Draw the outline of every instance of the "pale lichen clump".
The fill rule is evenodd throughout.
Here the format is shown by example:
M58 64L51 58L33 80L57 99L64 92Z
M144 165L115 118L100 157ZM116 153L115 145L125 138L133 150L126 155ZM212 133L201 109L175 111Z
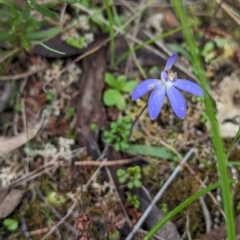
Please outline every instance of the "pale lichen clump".
M9 167L2 167L0 170L0 186L8 186L12 181L13 180L17 178L18 177L16 173L11 166L7 166Z

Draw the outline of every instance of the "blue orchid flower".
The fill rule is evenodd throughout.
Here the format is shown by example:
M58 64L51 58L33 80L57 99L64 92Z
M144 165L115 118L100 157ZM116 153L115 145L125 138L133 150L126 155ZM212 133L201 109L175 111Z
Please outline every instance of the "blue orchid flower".
M134 90L132 94L132 100L136 100L144 95L150 91L152 91L149 98L148 103L148 109L150 117L152 120L156 119L160 112L165 98L165 94L167 94L169 100L172 108L175 113L180 119L184 119L186 112L186 102L183 96L178 89L183 90L197 96L203 97L203 91L201 87L197 84L191 81L184 79L177 79L177 73L171 69L178 57L178 53L174 53L171 57L168 58L164 71L161 72L161 79L148 79L140 83Z

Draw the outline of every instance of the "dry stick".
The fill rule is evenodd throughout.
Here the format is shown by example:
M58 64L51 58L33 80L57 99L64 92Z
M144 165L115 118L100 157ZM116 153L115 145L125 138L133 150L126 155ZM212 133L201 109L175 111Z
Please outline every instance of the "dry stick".
M18 80L24 78L28 77L38 72L42 71L47 67L45 66L42 66L38 67L36 69L30 70L27 72L19 74L7 76L2 75L1 77L0 75L0 81Z
M187 214L186 223L186 230L188 238L188 240L192 240L192 238L190 234L189 227L190 223L190 219L189 214Z
M234 21L239 25L240 25L240 21L239 17L236 12L235 12L230 8L228 4L225 3L221 0L215 0L220 6L221 8L225 10Z
M77 204L77 200L75 200L71 207L68 211L68 213L57 223L58 224L53 227L52 228L42 239L43 240L45 239L53 233L59 226L65 222L65 221L72 213Z
M60 12L59 23L60 21L60 26L62 29L64 17L67 5L67 3L63 3L63 5Z
M189 159L195 151L196 150L192 148L185 156L180 163L175 169L171 175L167 180L158 193L148 207L130 233L126 239L127 240L131 240L134 236L134 235L141 226L148 216L152 209L156 204L162 196L163 194L175 178L181 169L182 167Z
M209 210L204 200L204 197L200 197L199 200L200 204L202 208L202 211L204 216L206 228L206 232L209 232L211 230L212 222L211 216L209 212Z
M139 160L139 158L137 157L135 157L131 159L124 159L114 160L107 162L104 161L108 160L106 158L102 161L101 162L97 161L82 161L74 162L74 165L81 166L88 166L86 165L95 166L100 166L100 168L104 166L109 167L109 166L113 166L125 164L129 164L135 161Z

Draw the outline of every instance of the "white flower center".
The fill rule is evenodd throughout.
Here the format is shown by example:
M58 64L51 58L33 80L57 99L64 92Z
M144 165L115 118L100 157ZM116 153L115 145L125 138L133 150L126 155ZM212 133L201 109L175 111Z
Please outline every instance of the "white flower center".
M172 87L173 83L171 81L167 81L165 84L166 87L168 88Z

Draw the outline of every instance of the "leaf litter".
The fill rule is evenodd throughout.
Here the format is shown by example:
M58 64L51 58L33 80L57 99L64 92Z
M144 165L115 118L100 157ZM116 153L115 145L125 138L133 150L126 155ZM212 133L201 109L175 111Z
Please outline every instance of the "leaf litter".
M134 190L142 206L148 205L177 166L176 156L184 156L186 152L193 148L197 150L195 157L187 162L190 168L184 167L163 195L161 201L153 207L159 214L154 221L160 220L163 215L162 203L166 203L169 211L200 189L199 179L207 184L218 180L215 166L216 162L209 136L207 120L204 115L203 103L198 98L184 95L188 100L186 119L182 121L177 120L168 104L164 103L160 116L154 122L149 119L146 110L138 117L146 103L146 98L137 101L136 105L129 100L123 112L111 107L107 108L102 101L103 90L107 88L104 82L104 74L111 71L117 76L125 73L130 60L124 61L114 70L109 67L109 34L102 34L104 26L90 21L87 12L83 13L72 5L68 5L62 24L67 25L71 22L77 22L71 31L66 31L55 37L51 38L45 43L50 47L65 53L64 58L38 45L27 55L16 56L20 61L12 61L9 68L3 72L3 76L16 76L27 79L25 84L22 78L15 83L17 88L22 86L20 106L20 111L10 101L1 114L0 141L1 163L0 167L1 191L1 218L9 218L18 219L21 226L14 234L0 226L4 236L14 238L30 236L35 239L41 239L49 233L51 239L55 239L62 233L73 239L103 239L107 235L112 239L126 239L133 225L137 223L146 208L136 209L126 201L126 187L119 183L116 172L119 168L128 168L124 165L105 166L104 161L130 159L137 154L138 161L131 164L141 166L143 187ZM239 78L237 73L226 74L227 70L220 74L216 69L214 59L207 65L212 95L216 105L216 112L225 146L229 146L239 126L238 82ZM168 230L157 235L165 239L173 239L169 233L175 233L175 238L189 234L194 238L209 239L205 232L204 214L200 202L195 202L173 219ZM127 115L135 122L129 140L131 146L128 152L115 152L111 145L106 147L101 133L108 128L110 120L120 118ZM135 53L148 74L149 67L157 66L162 70L165 59L158 50L162 47L168 49L168 44L174 43L185 49L181 34L178 32L163 39L160 45L153 44L149 49L141 48ZM178 26L177 20L171 10L154 5L143 13L157 18L158 24L153 23L150 16L144 27L152 36ZM224 221L221 211L220 192L212 192L215 203L209 195L203 198L212 219L211 228L220 226ZM230 61L239 66L239 61L236 60L238 49L232 52L225 46L218 45L213 51L221 61ZM116 59L129 49L123 37L116 38L115 53ZM86 37L92 35L82 48L76 48L66 43L68 36L75 38ZM210 39L203 22L201 27L202 38L198 45L211 40L217 33L212 30ZM190 64L183 55L179 61L183 76L188 77ZM20 75L28 72L28 65L33 64L47 66L43 72ZM239 183L233 190L234 194L235 216L239 215ZM143 79L135 63L131 62L133 67L127 79ZM119 7L118 11L125 17L131 13L135 1L129 1L129 7ZM212 21L210 25L215 29L220 29L227 36L232 35L223 28L221 21ZM89 21L88 28L80 26L76 12ZM239 161L239 143L236 144L230 160ZM81 165L74 164L80 162L103 162L101 166ZM136 39L143 42L146 37L138 26ZM147 231L153 224L150 217L145 222L142 229ZM221 229L212 232L219 240L225 237ZM75 62L77 55L86 53L82 60ZM205 7L210 11L212 7L202 3L197 10ZM237 177L238 167L229 168ZM195 18L204 19L194 14L194 8L189 11ZM141 239L143 232L138 232L135 239ZM36 121L37 113L41 113L40 120ZM43 113L41 109L47 109L47 117ZM143 23L146 16L142 15L140 19ZM95 124L96 129L91 129L90 124ZM9 56L4 54L3 62ZM11 208L5 210L5 203ZM185 218L189 219L189 225L186 224ZM158 9L158 14L151 14ZM233 20L227 19L229 25Z

